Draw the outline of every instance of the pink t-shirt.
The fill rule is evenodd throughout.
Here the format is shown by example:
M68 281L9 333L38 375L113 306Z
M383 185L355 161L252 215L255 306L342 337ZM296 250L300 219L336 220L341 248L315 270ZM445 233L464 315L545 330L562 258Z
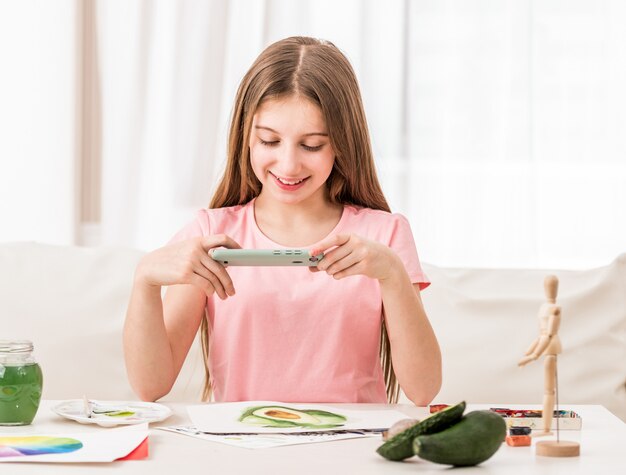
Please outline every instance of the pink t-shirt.
M378 281L362 276L352 276L337 281L324 272L312 273L305 267L228 267L237 294L223 301L216 297L207 299L207 312L209 323L209 365L215 401L270 400L289 402L344 402L383 403L387 401L379 354L379 346L382 316L382 301ZM421 268L408 221L402 215L345 205L341 218L332 233L353 233L389 246L400 256L412 281L424 288L430 284ZM285 249L260 232L254 217L254 200L244 205L224 208L199 210L195 219L176 234L172 242L196 237L222 233L231 237L244 248L267 249Z

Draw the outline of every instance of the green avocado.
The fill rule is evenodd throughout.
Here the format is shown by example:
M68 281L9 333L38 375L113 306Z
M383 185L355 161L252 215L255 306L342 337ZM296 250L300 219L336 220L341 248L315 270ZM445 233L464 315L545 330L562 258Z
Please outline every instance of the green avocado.
M445 430L429 435L421 435L415 438L413 444L414 453L421 458L432 462L457 466L471 466L476 465L490 458L500 447L506 436L506 424L501 416L492 411L471 411L458 422Z
M447 408L433 414L416 424L388 440L377 449L377 453L389 460L400 461L410 457L414 455L412 443L414 439L419 435L432 434L443 430L454 424L461 419L466 406L465 400L458 404Z

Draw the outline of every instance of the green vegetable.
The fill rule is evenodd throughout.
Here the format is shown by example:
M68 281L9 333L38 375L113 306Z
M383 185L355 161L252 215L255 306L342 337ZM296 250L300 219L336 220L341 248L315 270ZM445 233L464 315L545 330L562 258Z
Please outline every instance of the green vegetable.
M464 416L460 421L445 430L429 435L421 435L415 438L413 444L414 453L421 458L432 462L457 466L471 466L476 465L490 458L500 447L506 436L506 424L501 416L490 411L472 411Z
M413 448L413 441L417 436L436 433L449 427L461 419L466 406L464 401L454 406L451 406L441 411L435 413L424 419L420 422L393 437L388 440L377 449L377 453L389 460L398 461L408 458L414 455Z

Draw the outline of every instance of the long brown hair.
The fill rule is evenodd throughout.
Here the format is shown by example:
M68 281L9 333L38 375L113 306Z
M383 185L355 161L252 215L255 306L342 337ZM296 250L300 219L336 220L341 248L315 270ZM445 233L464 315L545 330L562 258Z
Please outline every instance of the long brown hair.
M336 154L332 171L326 182L331 203L347 204L387 211L391 211L377 177L366 118L356 75L344 54L330 42L308 37L290 37L271 44L260 54L242 80L237 92L230 125L226 166L210 204L210 209L244 204L260 194L261 184L253 172L250 161L249 140L254 113L264 101L295 95L306 98L319 107L327 127L330 143ZM397 402L399 388L391 361L390 342L383 322L381 332L380 354L389 402ZM209 331L207 317L201 323L201 337L206 373L203 399L208 400L211 395L211 381L208 367L209 347Z

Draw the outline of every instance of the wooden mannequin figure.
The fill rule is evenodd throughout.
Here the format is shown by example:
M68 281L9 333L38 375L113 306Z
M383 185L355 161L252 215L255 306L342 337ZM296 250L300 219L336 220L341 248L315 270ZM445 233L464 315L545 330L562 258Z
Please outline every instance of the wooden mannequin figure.
M558 333L561 315L561 308L555 304L558 290L558 280L556 276L550 275L544 279L544 286L547 302L541 305L538 316L539 320L540 334L533 342L526 352L524 357L517 363L521 367L544 355L544 392L542 418L543 426L543 431L540 435L550 435L555 403L556 387L556 373L557 355L561 353L562 349Z
M558 291L558 277L549 274L544 280L544 288L547 301L541 305L538 315L540 332L518 364L521 367L543 356L544 360L544 392L542 416L543 431L536 436L552 435L551 429L555 404L557 396L557 356L563 351L558 334L561 320L561 307L556 304L556 299ZM537 454L547 456L566 457L579 455L579 443L560 441L558 428L557 424L557 440L540 442L537 445Z

